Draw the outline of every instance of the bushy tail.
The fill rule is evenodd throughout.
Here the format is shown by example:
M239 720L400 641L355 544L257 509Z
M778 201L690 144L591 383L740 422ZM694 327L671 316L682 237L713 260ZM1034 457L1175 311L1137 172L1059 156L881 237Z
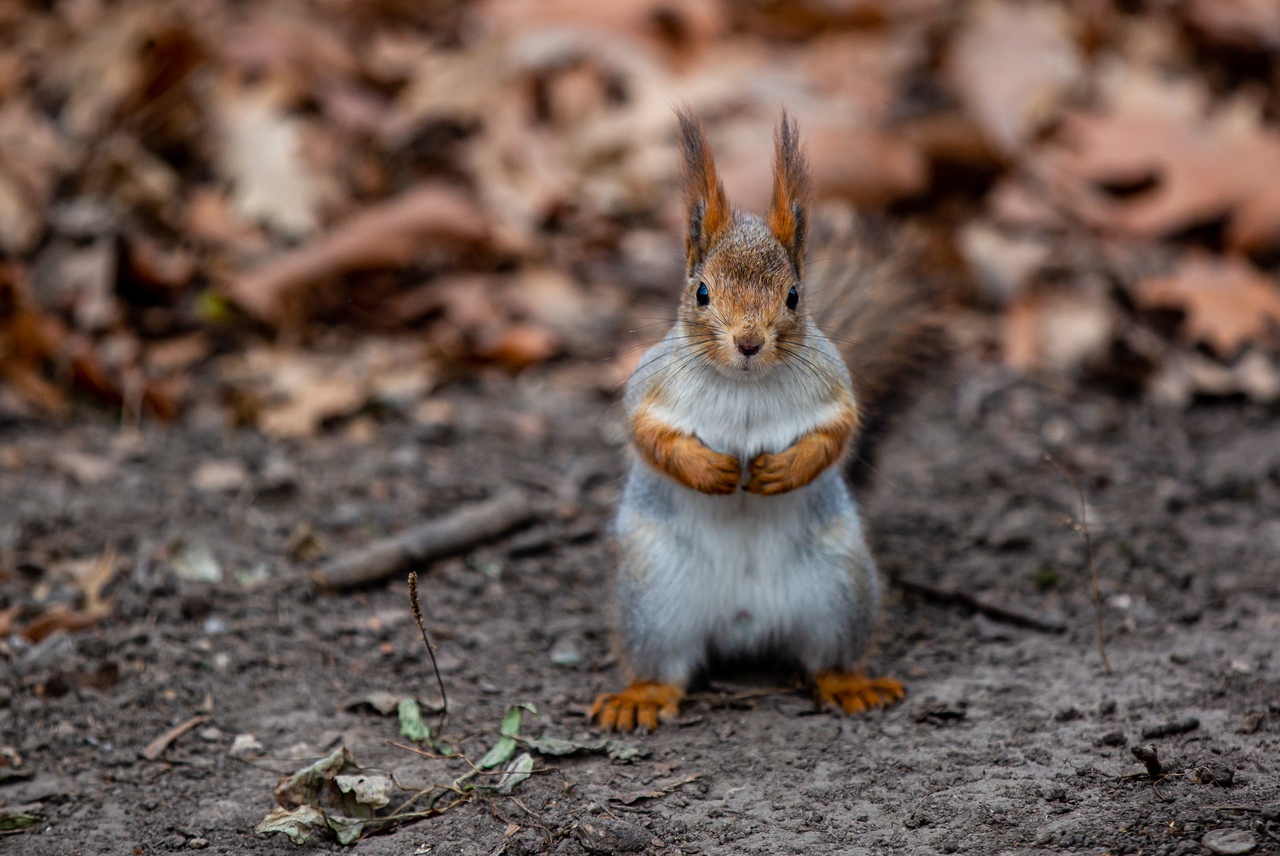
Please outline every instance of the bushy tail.
M851 372L861 417L861 429L848 470L855 483L864 482L872 470L874 448L893 415L909 403L926 370L942 361L950 350L940 317L938 290L925 279L908 271L918 242L882 224L867 223L849 209L824 209L814 213L804 282L810 313L818 327L837 345Z

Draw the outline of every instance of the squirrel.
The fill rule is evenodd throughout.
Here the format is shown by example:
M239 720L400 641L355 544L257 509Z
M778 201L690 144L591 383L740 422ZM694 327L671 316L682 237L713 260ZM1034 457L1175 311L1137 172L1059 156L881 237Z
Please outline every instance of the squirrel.
M824 251L811 270L806 270L809 195L807 167L794 122L784 111L777 129L771 202L764 218L731 209L702 128L688 111L678 113L687 220L685 283L676 322L664 339L643 354L623 394L633 454L613 528L619 555L616 588L617 621L632 682L623 691L598 695L589 714L602 730L652 730L676 713L687 686L715 659L782 659L802 668L811 679L818 704L853 714L892 704L906 696L899 680L869 677L858 668L872 636L881 596L876 566L866 543L857 504L841 468L864 428L883 421L884 404L938 353L940 334L921 289L865 254L844 228L817 236ZM856 456L865 461L866 443L859 443Z

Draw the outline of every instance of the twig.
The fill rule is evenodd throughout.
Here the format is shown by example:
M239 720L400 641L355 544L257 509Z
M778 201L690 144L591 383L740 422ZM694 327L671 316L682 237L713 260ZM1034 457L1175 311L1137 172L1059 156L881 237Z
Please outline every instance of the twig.
M1131 747L1131 754L1146 766L1148 777L1154 782L1163 777L1163 768L1158 756L1156 748L1153 744Z
M970 608L992 619L1045 632L1056 633L1066 632L1067 626L1065 621L1053 616L1032 614L994 603L980 596L956 589L946 588L921 581L904 578L893 578L891 582L903 589L938 602L959 604Z
M346 589L378 582L408 566L461 551L477 543L496 536L532 518L535 514L534 506L524 493L513 489L505 491L487 500L462 509L394 536L382 539L329 561L316 571L313 578L320 587L331 589Z
M1046 453L1045 457L1069 482L1076 489L1080 506L1080 525L1086 544L1092 589L1092 597L1095 609L1098 646L1104 671L1109 675L1112 671L1105 648L1105 636L1103 622L1103 615L1096 560L1087 518L1087 506L1084 492L1078 481L1052 454Z
M435 647L430 640L425 624L418 595L418 576L416 571L411 571L408 576L409 595L412 614L419 629L428 652L441 696L441 711L440 720L437 727L437 735L442 733L448 714L448 705L445 687L435 655Z
M1184 719L1165 723L1142 730L1141 737L1146 740L1163 738L1182 734L1198 729L1200 724L1199 720L1194 717L1188 717Z
M142 751L142 757L148 760L157 760L173 742L210 718L205 715L198 715L172 728L148 744Z

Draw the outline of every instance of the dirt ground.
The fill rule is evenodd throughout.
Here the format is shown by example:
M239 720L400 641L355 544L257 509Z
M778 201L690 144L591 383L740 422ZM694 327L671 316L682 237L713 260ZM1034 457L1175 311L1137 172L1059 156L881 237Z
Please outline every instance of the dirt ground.
M873 671L903 678L910 696L896 708L857 718L816 712L802 691L760 676L719 676L656 734L629 739L644 752L624 763L602 755L538 758L540 772L506 796L491 795L353 846L361 854L654 852L659 853L1205 853L1204 836L1217 828L1246 832L1258 853L1280 852L1280 825L1265 819L1280 803L1280 420L1248 403L1169 411L1096 393L1050 389L994 369L963 367L924 396L883 449L863 506L875 548L891 585ZM34 774L0 783L3 805L38 803L39 827L0 838L0 850L30 854L153 853L203 848L212 853L283 853L343 849L329 841L296 847L282 836L254 836L278 778L343 743L363 765L389 770L406 786L454 778L466 767L401 750L396 718L344 707L347 699L377 690L435 700L435 682L400 579L353 594L318 594L309 581L310 551L341 552L512 484L530 491L546 509L541 521L468 554L423 568L423 600L450 698L446 735L475 758L493 743L502 711L515 702L535 705L522 734L589 737L584 712L595 694L624 680L610 647L608 517L618 494L622 460L617 405L565 367L449 387L436 425L394 414L294 445L200 421L131 438L101 413L62 430L25 424L0 428L0 548L19 569L4 585L12 602L46 581L48 567L115 547L123 568L109 589L115 615L96 629L4 650L0 743L14 747ZM1102 670L1073 487L1042 458L1050 450L1078 475L1088 495L1112 672ZM221 582L185 582L172 571L176 544L207 543L224 573ZM927 588L958 591L1065 632L1019 626L929 594ZM249 478L225 491L193 486L193 472L208 461L242 463ZM139 754L152 739L203 711L209 718L151 762ZM1152 741L1170 775L1151 783L1129 747ZM235 734L260 740L268 757L250 763L228 756ZM1143 731L1192 717L1198 728L1146 740Z

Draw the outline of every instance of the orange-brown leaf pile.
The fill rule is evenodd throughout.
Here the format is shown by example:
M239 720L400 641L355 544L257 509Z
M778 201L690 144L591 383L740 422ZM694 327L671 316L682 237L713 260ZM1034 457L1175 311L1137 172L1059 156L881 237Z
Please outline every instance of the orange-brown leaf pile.
M1233 373L1241 360L1274 373L1276 279L1267 269L1280 247L1280 104L1271 84L1280 70L1280 0L1232 3L819 0L517 0L317 3L145 0L123 3L27 2L0 10L0 351L0 411L65 414L69 391L163 418L214 389L237 415L278 433L305 433L377 400L407 358L414 366L413 396L466 367L485 363L515 370L549 359L616 354L631 307L663 305L681 279L673 105L686 104L705 121L730 198L749 209L767 203L772 127L783 104L799 119L818 200L915 219L930 237L928 262L971 304L999 314L1004 333L989 337L1010 363L1030 371L1103 372L1118 351L1146 367L1137 381L1167 391L1170 366L1205 363ZM1230 393L1188 381L1178 389Z

